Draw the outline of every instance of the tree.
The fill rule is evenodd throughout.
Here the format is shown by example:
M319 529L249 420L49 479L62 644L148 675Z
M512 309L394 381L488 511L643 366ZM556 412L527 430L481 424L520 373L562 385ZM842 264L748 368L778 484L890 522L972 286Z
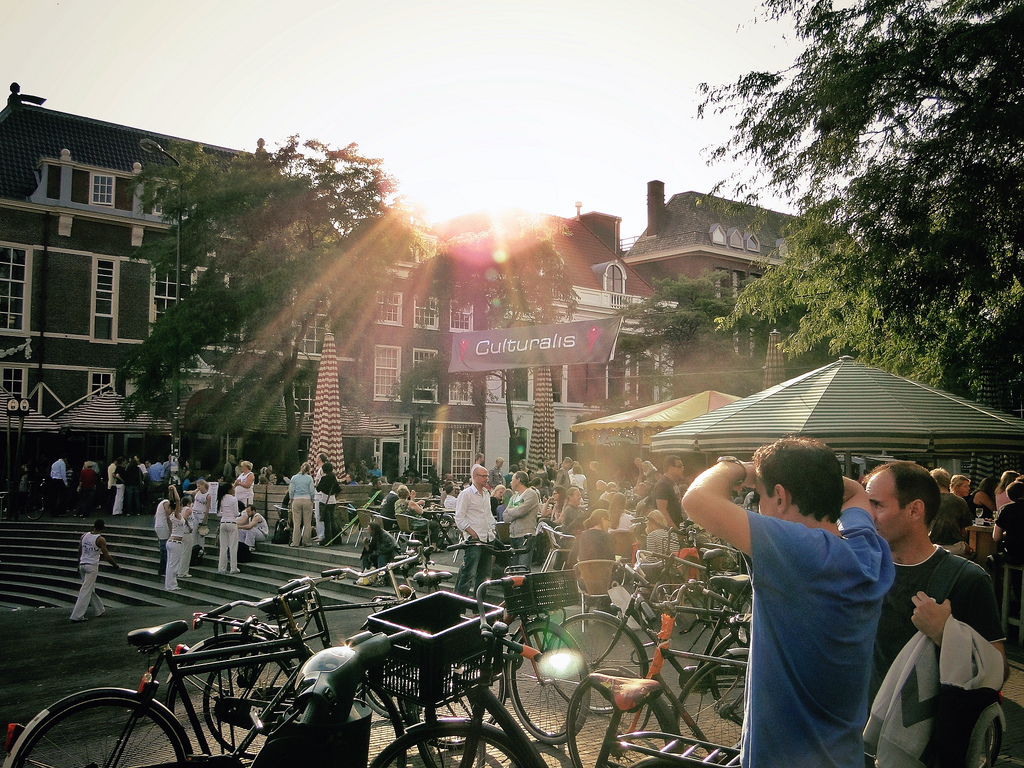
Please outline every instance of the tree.
M986 360L1005 370L1020 364L1024 221L1024 5L1006 0L857 0L845 4L819 0L765 0L765 13L773 19L792 18L804 49L791 68L778 72L751 72L730 85L706 89L702 110L722 110L736 115L733 137L714 152L714 157L752 162L756 177L737 184L736 194L754 196L766 187L790 196L802 214L790 233L781 267L767 267L764 277L742 295L733 320L747 313L770 319L799 307L805 311L789 347L800 351L826 341L834 352L850 350L869 362L963 392L971 391Z
M722 330L719 326L736 305L730 289L722 289L710 277L690 278L681 275L673 279L658 281L651 297L623 309L622 313L631 332L620 334L618 352L638 362L646 385L668 391L675 397L708 389L719 389L739 394L747 394L758 390L764 358L765 336L763 325L751 326L744 321L737 324L735 332ZM755 348L750 348L752 335Z
M182 220L183 301L170 305L153 326L151 335L127 357L119 374L136 385L130 404L139 409L160 411L175 379L187 380L200 359L217 370L212 384L224 394L214 405L216 423L208 426L237 432L276 412L283 400L288 436L297 443L299 431L292 385L316 376L302 364L327 327L339 337L339 354L345 355L346 339L356 339L375 319L377 303L370 301L393 259L408 252L412 236L400 216L389 215L388 200L394 185L378 161L362 156L354 144L337 150L322 143L291 137L272 153L261 146L256 152L231 154L188 144L172 147L182 165L147 168L140 176L146 204L160 202L169 221ZM145 242L137 255L153 263L158 276L173 273L175 247L173 237Z
M453 296L482 298L485 307L484 328L505 328L535 324L555 323L572 318L578 300L564 264L553 243L551 227L557 226L557 220L510 214L500 221L476 221L462 220L452 224L455 233L442 243L438 256L431 265L434 286L444 302ZM506 417L509 430L509 454L511 458L516 431L512 405L513 398L510 371L501 371L505 393ZM535 411L554 407L551 402L539 402L535 401ZM553 421L550 441L553 447ZM546 391L550 401L550 385Z

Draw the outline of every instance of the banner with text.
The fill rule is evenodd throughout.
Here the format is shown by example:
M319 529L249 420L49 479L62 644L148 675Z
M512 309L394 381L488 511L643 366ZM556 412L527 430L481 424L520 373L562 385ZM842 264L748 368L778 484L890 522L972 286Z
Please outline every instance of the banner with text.
M622 318L617 318L546 325L540 325L453 334L449 373L486 371L544 366L589 363L603 364L614 358L615 346Z

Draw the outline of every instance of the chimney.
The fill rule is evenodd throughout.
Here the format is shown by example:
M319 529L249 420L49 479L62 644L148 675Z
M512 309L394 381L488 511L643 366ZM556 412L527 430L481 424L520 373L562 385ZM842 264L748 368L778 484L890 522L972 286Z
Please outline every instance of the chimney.
M648 221L646 234L653 237L659 235L659 226L664 216L665 200L664 182L657 180L648 181L647 201L648 213Z
M578 221L581 217L582 201L578 201L575 203L576 211L576 217Z

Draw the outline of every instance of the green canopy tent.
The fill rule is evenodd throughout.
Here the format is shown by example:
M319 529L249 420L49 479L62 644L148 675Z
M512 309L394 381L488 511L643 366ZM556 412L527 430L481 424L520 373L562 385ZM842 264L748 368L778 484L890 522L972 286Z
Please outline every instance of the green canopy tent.
M973 452L1024 453L1024 421L929 386L864 365L845 355L834 363L786 381L655 435L651 441L654 452L702 451L708 453L750 453L759 446L789 434L817 437L839 452L869 454L925 453L935 455L961 455Z

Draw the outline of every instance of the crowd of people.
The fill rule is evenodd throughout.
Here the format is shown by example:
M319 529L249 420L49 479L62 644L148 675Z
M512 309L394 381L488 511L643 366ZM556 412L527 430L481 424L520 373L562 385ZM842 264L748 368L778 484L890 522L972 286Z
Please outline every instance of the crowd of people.
M688 538L729 544L745 556L753 587L752 634L742 746L745 765L862 766L866 747L882 766L910 740L907 721L892 704L907 695L908 668L914 668L915 684L938 668L924 663L930 655L973 673L946 695L962 717L933 730L944 749L963 750L977 704L993 700L1008 673L1002 628L991 575L971 558L965 531L973 523L991 520L1000 560L1024 564L1024 478L1012 470L982 483L972 495L970 478L900 460L878 466L859 481L845 477L834 452L823 443L808 438L786 438L759 448L750 462L723 456L709 468L689 467L680 456L665 456L659 466L637 458L630 478L605 479L600 464L592 461L587 470L570 458L535 469L505 466L499 457L490 468L479 454L464 488L451 476L439 478L434 516L406 483L396 481L381 501L379 519L369 525L363 545L363 566L380 568L401 549L386 522L406 514L416 532L430 540L438 538L438 514L449 515L464 539L492 542L504 523L510 545L546 541L536 535L542 522L575 538L571 560L613 559L624 552L612 540L613 531L632 532L633 546L676 553ZM112 508L132 515L135 495L117 492L132 463L157 495L154 529L161 540L161 570L170 591L189 575L190 552L211 513L219 515L219 573L239 573L239 544L252 546L270 534L266 519L252 507L254 484L274 476L272 470L255 475L249 461L226 467L214 499L210 483L201 478L185 494L179 491L172 459L156 484L135 460L112 463ZM288 478L292 546L329 545L338 535L332 516L343 486L355 480L320 454ZM100 559L117 566L105 542L102 518L82 538L79 556L83 587L71 619L79 622L104 610L93 589ZM470 547L460 568L456 590L469 596L492 572L492 554L484 547ZM98 471L92 479L83 467L78 483L86 493L100 485ZM530 566L543 552L518 554L518 564Z

